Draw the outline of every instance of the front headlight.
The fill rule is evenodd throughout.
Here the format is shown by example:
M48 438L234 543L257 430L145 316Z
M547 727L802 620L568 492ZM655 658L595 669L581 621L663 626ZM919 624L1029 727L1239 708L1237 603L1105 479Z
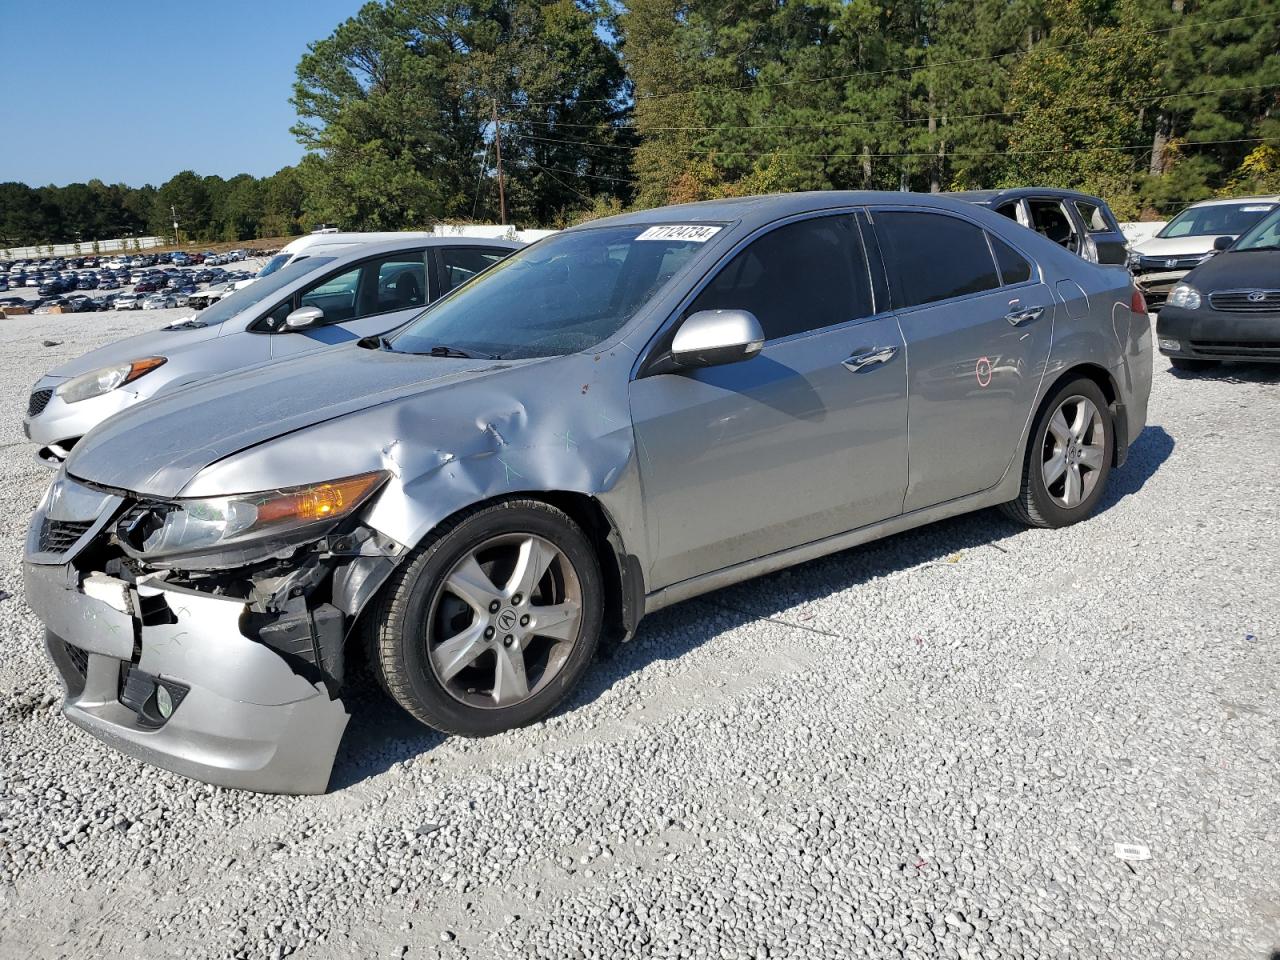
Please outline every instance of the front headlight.
M1201 304L1201 294L1192 286L1181 282L1172 291L1168 299L1168 304L1175 307L1192 310L1199 308Z
M72 403L102 395L132 381L157 368L166 362L166 357L149 357L88 372L65 382L58 387L55 392L65 403Z
M233 496L180 500L159 504L142 504L127 512L117 525L117 536L130 552L145 558L218 551L222 548L265 538L287 544L315 534L352 513L374 493L387 476L383 470L329 482Z

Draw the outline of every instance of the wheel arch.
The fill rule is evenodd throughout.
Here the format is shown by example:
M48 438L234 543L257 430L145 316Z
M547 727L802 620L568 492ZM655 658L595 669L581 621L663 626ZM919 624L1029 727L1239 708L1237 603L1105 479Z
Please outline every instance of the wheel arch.
M1110 371L1096 363L1082 362L1069 367L1049 382L1043 392L1031 424L1035 424L1050 399L1062 385L1071 380L1083 377L1095 383L1103 393L1112 414L1112 441L1113 465L1117 467L1123 464L1128 450L1128 427L1119 386ZM1034 439L1029 436L1028 445Z
M431 531L460 515L512 500L533 500L542 502L561 510L583 530L595 553L600 566L605 594L605 639L617 643L624 642L632 636L644 611L645 588L641 564L637 557L627 552L617 525L608 511L597 498L577 491L553 490L514 491L472 502L441 519ZM377 605L374 600L386 587L385 579L355 616L349 639L361 632L354 627L355 621L363 621Z

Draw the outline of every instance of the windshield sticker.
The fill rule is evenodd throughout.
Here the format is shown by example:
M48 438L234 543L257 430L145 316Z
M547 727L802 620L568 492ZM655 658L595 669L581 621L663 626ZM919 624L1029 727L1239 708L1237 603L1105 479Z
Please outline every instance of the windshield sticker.
M704 243L721 230L720 226L678 225L667 225L650 227L637 236L635 240L672 240Z
M1244 206L1240 208L1242 212L1267 212L1274 208L1270 206L1258 206Z

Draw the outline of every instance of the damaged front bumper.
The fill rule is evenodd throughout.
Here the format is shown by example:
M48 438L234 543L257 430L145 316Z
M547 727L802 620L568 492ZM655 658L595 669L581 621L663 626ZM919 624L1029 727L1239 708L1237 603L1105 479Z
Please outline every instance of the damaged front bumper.
M304 597L290 603L291 611L266 612L250 599L196 589L162 573L134 575L102 560L110 537L108 521L119 513L123 499L66 481L60 501L43 505L34 518L23 568L27 602L46 626L46 646L67 691L62 713L74 723L124 753L188 777L223 786L265 792L299 794L324 792L349 715L337 692L342 679L341 648L351 616L329 603L313 603ZM64 515L94 513L94 519Z

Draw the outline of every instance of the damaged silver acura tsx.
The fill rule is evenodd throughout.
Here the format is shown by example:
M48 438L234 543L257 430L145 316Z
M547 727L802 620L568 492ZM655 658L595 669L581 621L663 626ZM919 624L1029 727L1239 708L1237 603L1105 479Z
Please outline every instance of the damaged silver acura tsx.
M346 722L345 666L360 643L390 696L424 724L468 736L493 734L547 716L581 680L602 637L626 640L645 613L708 590L943 517L1002 503L1020 521L1052 528L1087 518L1144 422L1151 375L1150 325L1124 270L1091 265L1001 216L954 200L898 194L825 193L739 199L648 211L575 227L518 252L385 337L224 376L131 408L92 430L76 447L37 509L26 541L25 586L66 689L65 715L122 751L207 782L266 791L324 791Z

